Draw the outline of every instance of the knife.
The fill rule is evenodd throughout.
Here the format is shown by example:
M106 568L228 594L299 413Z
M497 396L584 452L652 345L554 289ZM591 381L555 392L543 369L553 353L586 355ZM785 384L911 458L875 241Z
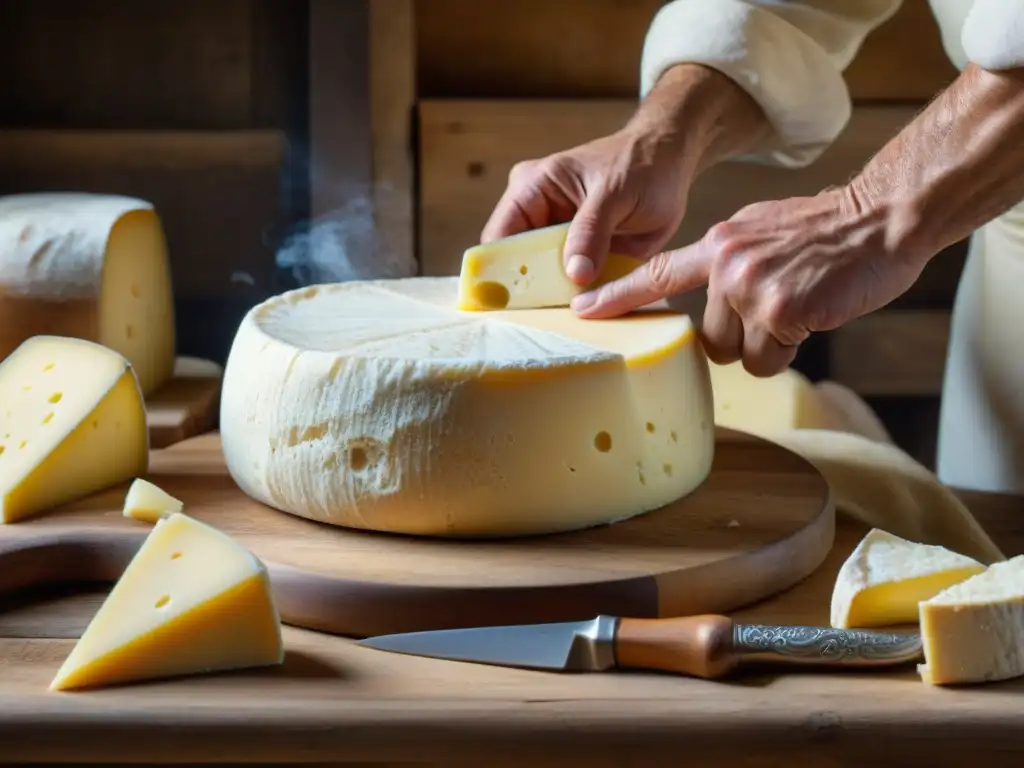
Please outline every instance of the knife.
M919 633L897 633L804 626L784 626L735 623L727 616L705 615L664 619L634 619L601 615L586 621L425 631L377 636L358 641L360 645L378 650L450 660L551 671L599 672L614 668L654 670L711 679L723 677L745 661L844 667L885 667L923 660L923 647Z

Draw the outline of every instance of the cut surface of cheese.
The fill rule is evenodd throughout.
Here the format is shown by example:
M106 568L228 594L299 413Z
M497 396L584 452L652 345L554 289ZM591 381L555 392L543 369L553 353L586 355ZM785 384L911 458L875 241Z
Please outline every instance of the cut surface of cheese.
M717 425L767 438L776 433L796 428L833 429L838 426L821 402L815 387L802 373L790 368L772 377L757 377L746 371L741 361L725 365L709 364L714 396L715 420Z
M95 341L122 354L131 362L145 396L151 394L170 378L174 367L175 335L173 296L165 238L159 216L148 202L128 197L83 193L40 193L0 197L0 360L27 338L37 335L60 335Z
M219 423L227 467L240 487L252 497L279 510L341 526L424 535L491 537L573 530L627 518L668 504L692 492L709 475L714 451L713 406L706 359L688 316L669 312L644 312L614 320L583 320L568 308L479 313L456 310L458 278L408 278L316 286L283 294L251 309L239 328L226 365Z
M464 253L460 275L457 307L462 310L475 311L556 307L567 307L574 296L624 276L642 264L639 259L614 253L608 255L600 274L589 286L582 287L571 281L565 272L563 252L570 224L566 223L528 231L489 243L473 246Z
M1024 555L991 565L985 572L953 586L920 604L920 622L926 662L918 667L923 680L936 685L992 682L1024 676Z
M162 489L150 482L138 477L131 485L127 494L123 510L123 515L143 522L155 523L171 514L182 511L183 502L167 493Z
M871 529L840 568L834 587L831 604L831 625L838 628L861 628L916 623L918 619L918 604L951 586L984 571L986 567L973 559L939 546L916 543L878 529Z
M221 531L178 512L162 520L154 527L96 614L51 683L50 690L66 690L277 664L284 659L281 625L266 568L255 555Z
M148 465L148 431L143 397L130 365L120 354L92 342L71 338L36 336L23 343L0 364L0 521L8 523L90 494L144 473Z

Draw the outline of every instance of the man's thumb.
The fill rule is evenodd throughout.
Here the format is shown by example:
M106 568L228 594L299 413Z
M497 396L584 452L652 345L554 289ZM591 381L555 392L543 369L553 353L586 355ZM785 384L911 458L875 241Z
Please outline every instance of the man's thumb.
M612 215L610 199L595 195L586 197L569 226L563 256L566 273L573 282L582 286L588 285L600 274L610 247L614 229L618 222Z

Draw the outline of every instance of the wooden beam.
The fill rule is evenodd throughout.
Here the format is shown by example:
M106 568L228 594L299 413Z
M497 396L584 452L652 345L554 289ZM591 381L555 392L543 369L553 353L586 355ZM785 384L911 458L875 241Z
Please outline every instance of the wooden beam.
M830 378L839 381L863 396L935 396L941 392L949 335L950 312L946 311L920 311L882 310L852 322L830 334Z
M412 206L413 176L410 157L410 115L415 94L413 7L410 0L311 0L309 8L310 44L310 149L311 237L292 241L286 260L303 268L305 281L321 282L415 273Z
M419 242L421 267L426 275L457 274L463 250L477 241L482 228L505 186L510 168L520 160L541 157L612 132L625 123L636 105L630 100L536 100L528 101L424 100L419 105ZM748 163L726 163L710 170L698 180L691 195L686 218L671 244L681 245L699 238L712 225L728 217L747 204L763 200L816 193L827 186L844 182L918 111L918 106L893 105L856 108L848 127L830 149L810 168L791 170Z
M394 265L390 271L413 275L418 269L415 248L415 161L413 135L416 95L416 24L414 0L372 0L370 7L370 86L372 165L377 260Z

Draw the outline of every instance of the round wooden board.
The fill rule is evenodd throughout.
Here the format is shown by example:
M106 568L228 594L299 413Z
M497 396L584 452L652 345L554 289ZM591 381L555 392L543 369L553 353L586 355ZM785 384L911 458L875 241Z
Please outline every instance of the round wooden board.
M811 573L825 559L834 539L834 510L827 482L807 461L778 445L741 433L719 428L713 473L697 491L672 505L620 523L573 533L498 541L453 541L361 532L316 523L268 508L244 495L226 473L217 433L196 437L154 453L148 479L184 501L186 513L228 532L267 563L283 620L294 625L345 635L360 636L427 629L584 619L600 613L636 617L659 617L710 612L724 613L784 590ZM0 527L0 592L45 582L116 579L151 527L120 515L126 484L36 518Z

